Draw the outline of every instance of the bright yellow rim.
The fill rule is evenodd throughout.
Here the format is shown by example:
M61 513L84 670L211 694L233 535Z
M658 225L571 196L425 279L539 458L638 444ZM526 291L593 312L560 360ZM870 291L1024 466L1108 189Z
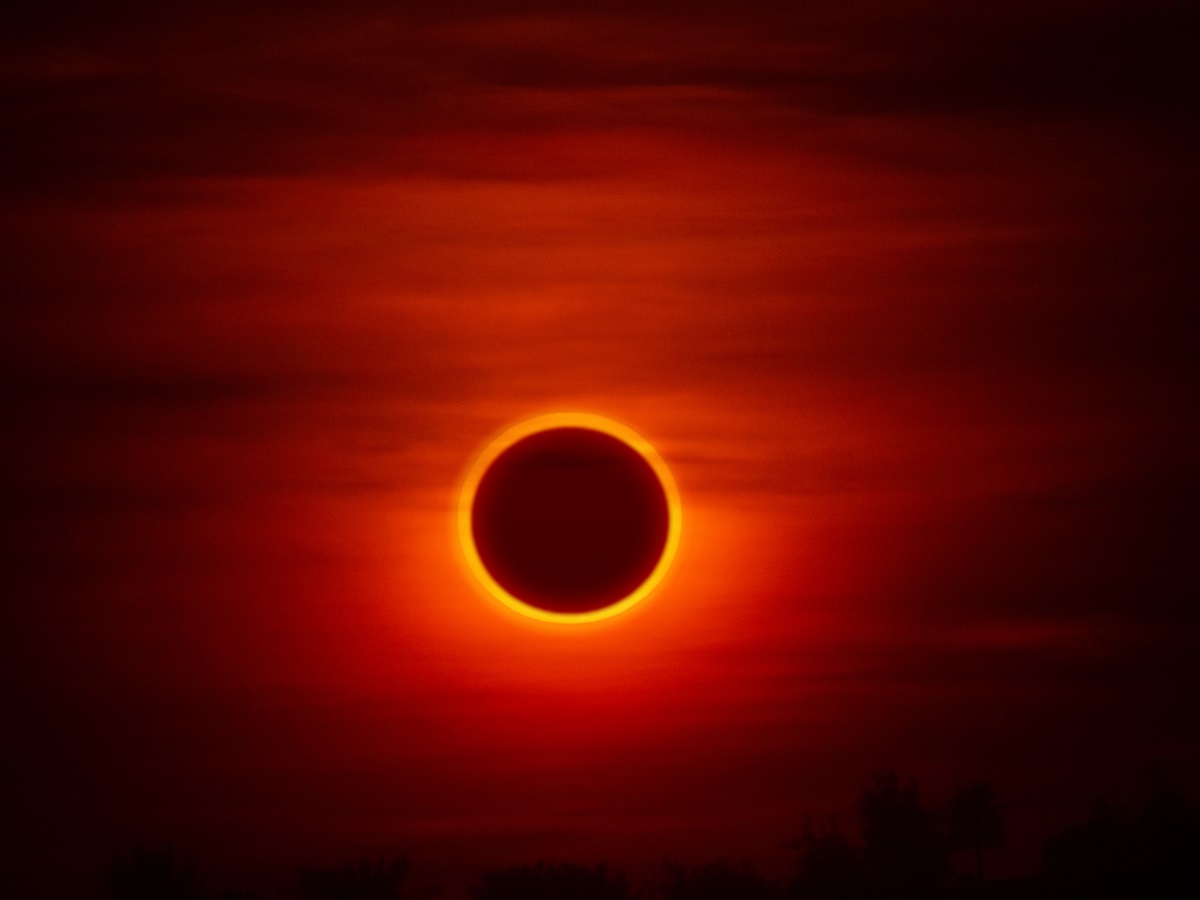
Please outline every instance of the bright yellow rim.
M513 425L487 445L471 466L461 490L457 512L457 530L468 568L489 593L510 609L535 619L549 622L578 624L609 618L628 610L652 592L662 580L672 561L679 542L681 526L681 505L676 484L667 466L649 442L625 425L599 415L587 413L553 413L532 418ZM544 431L563 427L583 428L602 432L620 440L638 452L653 469L664 491L668 507L668 528L666 540L657 565L635 590L623 598L602 608L580 613L564 613L544 610L526 603L510 593L494 579L483 563L475 544L471 526L471 513L476 493L483 476L494 460L509 447L526 437Z

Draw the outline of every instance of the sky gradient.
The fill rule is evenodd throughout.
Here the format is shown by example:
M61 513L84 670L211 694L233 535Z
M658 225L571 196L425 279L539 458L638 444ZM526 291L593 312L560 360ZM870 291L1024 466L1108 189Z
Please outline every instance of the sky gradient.
M1027 871L1046 832L1087 813L1096 794L1131 797L1155 760L1196 784L1200 731L1194 706L1198 531L1196 277L1197 15L1186 3L1056 2L963 9L959 3L631 4L598 15L585 5L454 3L414 16L380 4L211 5L196 15L149 5L94 11L51 4L9 20L3 33L2 249L5 542L1 883L32 897L91 882L116 851L169 839L231 881L386 850L410 853L422 876L451 883L485 867L540 858L627 863L743 857L780 874L805 816L843 815L881 763L916 777L935 806L959 783L986 777L1008 810L1011 846L998 868ZM557 410L599 413L650 439L677 479L684 513L679 555L662 586L627 614L574 628L522 620L473 585L455 542L453 510L466 469L493 436L520 419Z

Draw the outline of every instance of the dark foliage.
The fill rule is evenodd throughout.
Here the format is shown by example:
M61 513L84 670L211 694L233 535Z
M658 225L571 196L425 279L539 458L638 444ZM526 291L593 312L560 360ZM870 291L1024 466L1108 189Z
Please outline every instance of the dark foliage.
M173 847L169 846L157 849L137 847L131 852L118 858L109 870L106 878L109 894L116 900L197 900L200 896L194 863L190 860L177 860Z
M612 873L603 862L594 868L569 864L548 864L540 862L533 866L520 866L485 874L478 885L471 887L472 900L636 900L623 873Z
M798 854L798 873L794 883L794 893L805 900L846 900L865 896L865 875L861 850L852 846L835 821L828 830L821 832L814 830L811 821L807 821L803 833L791 846Z
M828 831L817 832L808 821L802 834L791 846L798 852L798 874L793 884L795 896L806 900L924 900L942 895L948 873L947 842L935 815L921 805L916 783L902 784L896 772L883 768L875 774L871 785L862 795L857 805L861 826L861 844L855 846L834 823Z
M405 858L388 859L382 858L375 862L365 859L357 865L347 864L339 868L311 870L304 870L300 875L299 895L302 900L402 900L404 883L408 870L408 864Z
M1004 828L1003 815L990 786L982 781L968 786L957 788L951 804L949 841L951 849L966 849L974 851L977 881L983 882L983 848L988 847L1004 847Z
M1047 841L1043 857L1046 881L1053 895L1101 899L1135 897L1150 900L1178 900L1200 897L1200 813L1176 791L1162 782L1155 787L1139 816L1134 816L1127 810L1101 801L1088 821L1065 830Z
M945 841L931 813L921 806L916 783L902 784L897 774L889 769L881 769L874 775L874 783L861 797L858 808L862 823L864 874L870 897L914 900L936 896L948 872Z
M982 848L1003 846L1003 817L990 787L981 783L956 789L945 823L921 805L916 783L903 781L890 769L878 771L856 805L862 828L857 840L850 837L833 821L821 831L809 820L791 847L797 853L797 870L788 895L800 900L1113 900L1192 900L1200 897L1200 809L1160 777L1136 813L1108 803L1099 803L1090 819L1050 838L1043 849L1043 871L1034 877L982 880ZM472 900L641 900L642 894L632 889L624 873L601 864L592 867L540 862L484 874L470 889ZM249 894L201 892L194 864L168 846L161 849L138 848L117 858L105 875L111 900L255 900ZM785 894L746 863L737 865L722 861L697 867L668 862L648 891L655 900L770 900ZM405 900L408 860L384 857L338 868L302 870L287 900ZM977 873L948 879L947 849L975 850ZM431 885L421 896L435 896L440 889Z
M772 888L769 882L747 863L737 866L723 861L699 867L689 867L676 863L668 863L660 889L663 900L768 900L772 895Z

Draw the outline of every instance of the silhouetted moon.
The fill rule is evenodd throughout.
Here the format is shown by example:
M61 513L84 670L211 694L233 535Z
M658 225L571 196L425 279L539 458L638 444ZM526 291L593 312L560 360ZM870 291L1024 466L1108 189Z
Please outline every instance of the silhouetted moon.
M561 621L585 621L614 615L641 599L659 582L674 551L679 529L679 503L673 480L658 454L636 433L610 420L583 414L559 414L528 421L506 432L483 453L467 480L460 508L460 533L471 568L492 593L511 607L539 618Z

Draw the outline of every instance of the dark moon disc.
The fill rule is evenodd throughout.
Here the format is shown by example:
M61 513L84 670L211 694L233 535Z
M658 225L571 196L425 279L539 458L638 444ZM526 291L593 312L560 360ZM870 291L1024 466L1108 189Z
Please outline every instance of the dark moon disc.
M587 613L617 603L638 588L655 569L667 543L670 515L668 500L658 476L646 459L629 445L607 433L583 427L558 427L530 434L508 447L492 462L480 480L471 510L472 536L482 564L501 587L524 603L555 613Z

